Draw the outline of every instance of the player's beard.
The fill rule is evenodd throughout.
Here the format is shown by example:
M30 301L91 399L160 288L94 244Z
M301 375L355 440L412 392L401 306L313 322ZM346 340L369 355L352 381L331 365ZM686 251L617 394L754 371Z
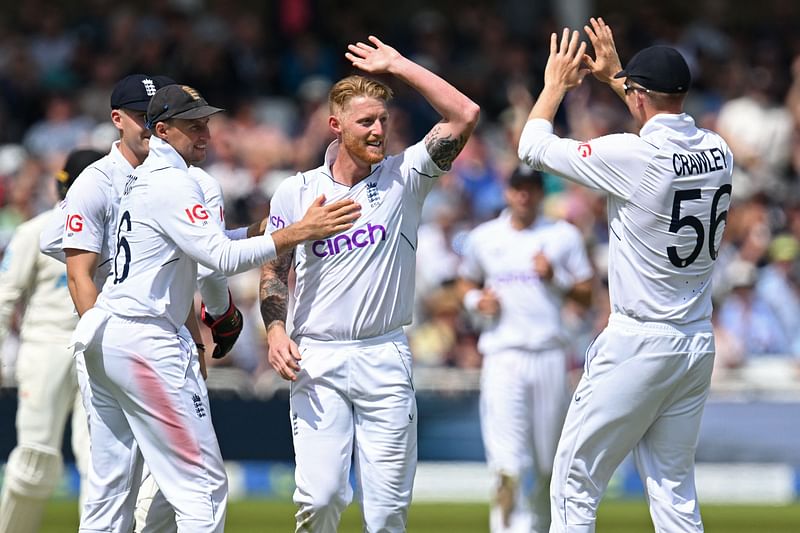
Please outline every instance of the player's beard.
M369 141L380 140L381 142L380 146L374 146L367 144L368 141L351 134L346 131L342 131L342 146L355 158L369 164L376 164L383 160L385 156L386 139L385 135L382 139L370 139Z

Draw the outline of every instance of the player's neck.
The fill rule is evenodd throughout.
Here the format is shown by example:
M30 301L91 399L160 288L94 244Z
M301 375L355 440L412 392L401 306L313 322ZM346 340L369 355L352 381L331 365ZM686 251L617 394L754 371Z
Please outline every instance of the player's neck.
M512 214L510 220L511 225L513 229L517 230L521 230L527 228L533 224L536 219L536 214L521 216Z
M139 159L139 158L121 139L118 144L118 148L123 157L127 160L130 165L134 168L138 167L139 165L143 163L143 159Z
M342 149L337 156L331 168L335 182L351 187L366 178L372 171L372 165L350 156Z

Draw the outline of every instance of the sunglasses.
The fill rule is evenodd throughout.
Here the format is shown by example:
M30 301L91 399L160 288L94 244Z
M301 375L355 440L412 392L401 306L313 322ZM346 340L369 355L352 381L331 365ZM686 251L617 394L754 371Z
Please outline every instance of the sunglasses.
M650 90L643 87L636 86L630 85L626 80L623 84L624 93L626 96L632 91L639 91L644 93L648 93L652 92Z

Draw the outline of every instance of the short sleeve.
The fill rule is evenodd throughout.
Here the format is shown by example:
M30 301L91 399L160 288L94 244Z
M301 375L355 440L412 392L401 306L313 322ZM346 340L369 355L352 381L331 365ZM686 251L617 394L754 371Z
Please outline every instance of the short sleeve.
M479 248L477 244L478 234L474 229L469 235L465 243L464 254L458 270L459 276L468 280L479 284L483 282L485 278L485 273L480 261Z
M420 200L424 199L436 183L438 177L442 175L445 171L438 167L431 157L423 141L421 141L413 145L397 156L393 156L399 159L399 172L412 192L413 191Z
M63 230L63 238L62 245L63 249L72 248L97 253L101 253L105 240L107 225L114 222L108 220L111 201L109 197L110 191L110 183L105 175L98 169L90 167L83 171L70 188L66 197L66 218Z
M303 177L300 173L283 181L278 187L271 199L269 217L266 232L271 233L285 227L302 219L301 209L299 204L301 195L298 186L303 181Z

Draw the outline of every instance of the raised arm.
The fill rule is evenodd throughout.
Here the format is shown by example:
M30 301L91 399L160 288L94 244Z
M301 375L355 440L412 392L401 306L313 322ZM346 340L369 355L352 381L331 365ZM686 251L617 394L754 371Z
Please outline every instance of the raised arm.
M586 42L579 42L579 35L577 31L573 31L571 35L568 28L564 28L559 44L556 33L551 34L550 53L545 69L544 78L544 87L530 113L528 120L543 119L552 123L566 92L580 84L589 70L580 68L585 54Z
M349 45L345 56L356 67L366 72L377 74L388 73L399 78L420 93L442 117L441 121L434 126L425 138L425 143L431 157L441 169L448 170L453 162L464 146L478 121L480 110L479 106L445 80L425 68L401 55L398 51L382 42L376 36L368 36L372 46L360 42Z
M595 59L584 53L583 61L589 68L595 78L604 83L608 84L621 99L625 100L624 87L624 79L617 79L613 77L622 70L621 63L616 48L611 28L607 25L601 17L596 18L592 17L589 21L589 25L585 25L584 29L594 49Z

